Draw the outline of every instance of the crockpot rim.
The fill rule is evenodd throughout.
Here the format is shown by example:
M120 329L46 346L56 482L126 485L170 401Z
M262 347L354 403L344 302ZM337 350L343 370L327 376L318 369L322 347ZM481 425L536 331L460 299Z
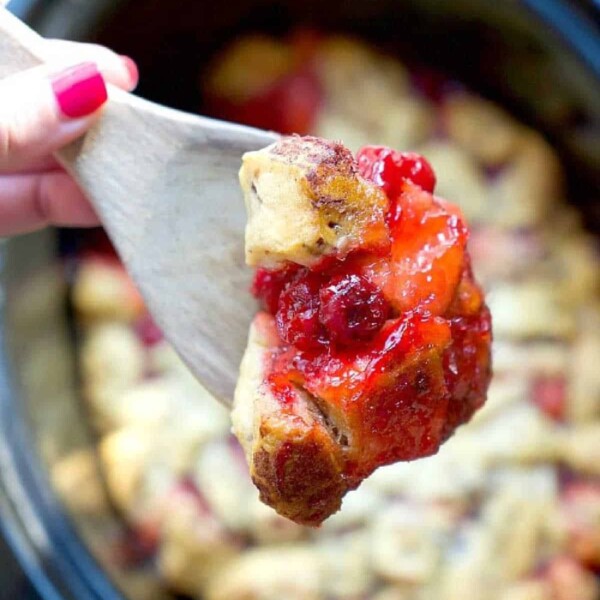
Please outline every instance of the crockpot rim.
M52 488L33 441L18 388L11 374L11 365L6 324L7 296L3 291L6 283L5 262L8 256L8 240L0 239L0 534L13 554L23 572L42 600L124 600L124 596L117 589L77 532L73 522Z
M548 26L563 45L570 49L576 59L582 62L583 66L593 73L596 78L600 81L600 28L595 27L591 19L564 0L519 0L524 7L535 17L539 18ZM600 5L596 5L597 15L600 19Z
M600 28L594 22L592 14L600 18L600 2L596 0L581 0L516 0L534 17L542 20L553 32L563 45L570 49L578 60L582 61L587 68L594 74L596 78L600 79ZM9 9L19 17L29 22L34 26L39 25L39 12L45 9L54 8L61 12L61 5L65 15L69 15L73 11L69 1L61 0L9 0ZM92 15L97 15L106 9L118 10L118 5L125 4L127 0L96 0L94 9L90 11Z

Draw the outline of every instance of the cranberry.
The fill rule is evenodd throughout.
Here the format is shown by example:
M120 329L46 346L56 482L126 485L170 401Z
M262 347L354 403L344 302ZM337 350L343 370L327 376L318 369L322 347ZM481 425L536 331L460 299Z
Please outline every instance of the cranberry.
M259 268L256 272L253 281L251 289L252 294L260 301L263 308L272 314L277 312L279 300L282 291L286 284L291 280L299 268L294 265L290 265L278 270L271 270L263 268Z
M533 401L543 413L552 419L559 422L565 420L566 404L566 382L564 376L539 376L535 378L532 383L531 396Z
M576 559L570 556L564 554L556 557L547 565L545 577L546 581L550 584L551 592L549 596L554 600L563 600L586 599L597 598L597 583L592 572L579 563Z
M444 440L448 439L454 432L457 427L469 420L485 401L487 389L491 378L491 315L487 306L482 305L476 314L453 317L449 320L452 336L452 343L446 349L443 356L443 363L445 383L450 395L447 417L443 435Z
M313 126L322 98L322 91L317 77L309 70L302 70L284 76L263 92L251 98L242 105L233 108L232 113L225 116L248 125L274 130L286 134L307 134Z
M155 345L163 340L163 333L150 315L146 313L137 320L135 324L135 329L139 338L145 346L150 347Z
M211 508L206 498L192 477L187 475L183 477L176 483L171 491L171 500L178 498L188 498L194 501L196 507L200 514L211 514Z
M356 274L348 274L334 277L327 286L323 287L320 292L320 298L321 304L319 316L330 336L331 340L341 345L349 345L355 342L369 339L380 330L386 320L389 313L389 305L379 290L364 277Z
M138 567L145 563L153 557L157 551L160 540L160 530L157 524L151 523L143 523L128 529L117 539L114 551L119 564L125 567Z
M408 180L429 193L433 193L437 181L434 172L428 161L421 155L411 152L399 152L383 146L365 146L357 152L357 161L361 175L382 187L388 196L393 199L401 193L404 181Z
M322 97L322 92L318 80L314 74L308 71L293 74L283 79L279 85L272 91L272 95L265 100L272 101L279 118L278 131L289 134L293 133L306 134L312 129Z
M283 340L301 350L316 349L324 343L325 339L323 328L319 320L319 297L320 279L307 271L296 278L293 282L289 283L281 294L276 315L276 323L279 334Z
M318 54L323 38L323 34L316 30L308 28L302 28L296 30L291 33L289 40L293 53L295 63L301 68L311 64L318 58Z
M459 92L463 89L462 85L455 81L449 80L443 73L427 68L421 67L412 73L412 81L414 86L420 93L433 102L437 104L443 103L446 97L453 93Z
M568 535L566 543L569 554L573 556L582 564L600 573L600 521L597 516L600 512L600 482L581 479L575 479L566 485L561 494L561 509L562 517Z
M393 197L397 196L401 191L401 186L402 180L397 178L397 170L392 156L393 150L382 146L363 146L357 153L356 157L358 164L360 174L367 179L382 187L388 196Z

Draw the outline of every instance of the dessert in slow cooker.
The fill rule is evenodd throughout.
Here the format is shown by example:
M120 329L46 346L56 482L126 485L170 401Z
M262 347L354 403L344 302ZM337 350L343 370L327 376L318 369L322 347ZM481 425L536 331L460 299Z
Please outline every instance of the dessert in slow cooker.
M430 161L437 175L436 194L459 203L471 227L470 252L494 320L494 377L485 406L432 457L382 468L344 498L344 507L316 530L290 523L260 502L226 412L191 377L153 325L115 258L83 255L73 291L84 339L81 355L84 392L99 435L98 451L112 498L134 531L137 559L151 558L169 587L198 599L229 600L234 598L319 600L369 598L380 600L597 600L600 541L600 318L596 246L564 199L558 158L543 137L494 104L425 70L416 71L349 38L327 37L307 48L268 38L252 36L235 43L220 60L207 84L223 113L280 129L341 140L354 151L367 142L418 151ZM74 510L94 510L81 493L83 473L94 457L76 453L55 469L54 481ZM113 561L126 559L115 550Z
M249 217L246 232L246 261L257 268L253 288L263 307L251 324L248 345L241 365L232 415L234 431L244 449L260 498L284 516L304 525L317 525L340 508L342 497L382 465L425 457L433 454L484 402L491 375L490 360L491 322L482 291L473 279L467 245L468 231L460 209L433 195L435 176L425 158L367 145L355 157L342 144L310 136L292 136L244 156L240 176Z

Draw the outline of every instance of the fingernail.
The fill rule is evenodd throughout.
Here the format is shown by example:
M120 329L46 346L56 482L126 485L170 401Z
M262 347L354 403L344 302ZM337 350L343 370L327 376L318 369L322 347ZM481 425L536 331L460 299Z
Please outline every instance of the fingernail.
M52 78L52 87L58 104L63 115L70 118L79 118L90 115L96 111L105 103L108 98L106 84L96 65L90 62L86 62L70 68L60 73Z
M136 87L139 81L139 71L137 65L134 60L129 57L125 55L122 55L121 58L129 74L132 89Z

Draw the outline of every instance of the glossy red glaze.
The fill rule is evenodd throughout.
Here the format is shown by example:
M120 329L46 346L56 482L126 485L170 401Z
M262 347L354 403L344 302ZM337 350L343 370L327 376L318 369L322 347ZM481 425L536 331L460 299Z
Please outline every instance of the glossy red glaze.
M322 91L318 79L310 69L291 73L280 79L260 94L254 96L240 105L227 106L223 117L249 125L286 134L307 134L312 128L322 100Z
M300 269L299 265L290 264L285 267L277 270L272 270L261 268L257 269L254 276L251 289L252 294L259 300L263 309L274 315L277 312L280 296L285 286Z
M277 327L279 334L284 341L302 350L317 349L326 343L326 334L323 326L319 318L319 312L320 306L319 293L322 281L320 276L305 269L290 282L286 286L280 296L276 318Z
M382 292L363 276L356 274L336 275L320 289L319 296L320 300L319 319L326 329L330 340L339 345L349 345L372 338L382 327L388 316L390 308Z
M467 230L463 222L454 212L450 212L435 197L409 182L403 182L401 193L397 200L400 216L389 225L392 244L390 256L373 265L374 278L396 310L402 312L420 307L434 314L442 315L449 306L461 278L467 241Z
M460 209L430 194L436 180L427 162L417 155L396 153L388 148L368 147L358 153L361 173L383 188L390 199L388 250L377 254L359 249L342 260L330 256L312 269L287 266L276 272L257 271L253 291L272 315L277 304L275 321L279 338L270 355L266 382L284 410L292 410L299 388L319 399L319 406L352 434L352 445L361 452L347 454L346 475L352 487L380 465L400 460L410 460L435 453L441 444L484 403L490 379L491 318L480 289L474 280L466 247L468 233Z
M357 160L360 174L382 187L390 199L396 198L402 191L403 182L409 181L428 192L433 193L436 182L435 174L429 162L421 155L411 152L399 152L383 146L365 146L358 151Z

